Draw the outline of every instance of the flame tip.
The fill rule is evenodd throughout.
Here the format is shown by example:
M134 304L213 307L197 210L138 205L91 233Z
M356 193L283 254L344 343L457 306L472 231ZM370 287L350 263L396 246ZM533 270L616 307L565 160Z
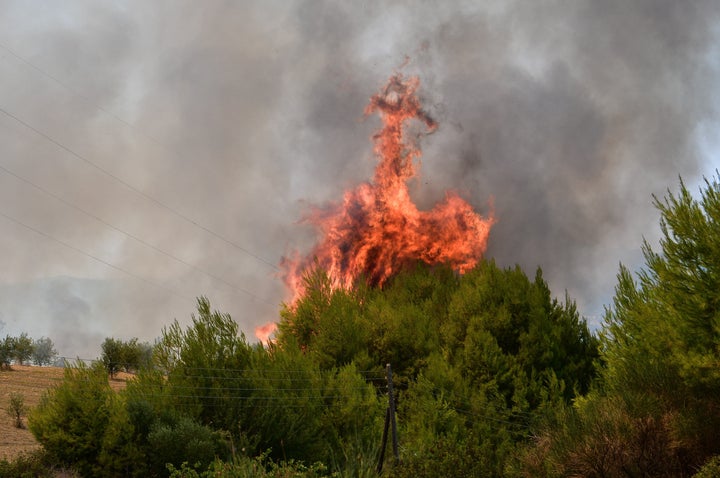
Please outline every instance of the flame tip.
M410 198L407 181L416 176L420 163L421 151L414 141L405 141L405 125L411 118L425 123L426 130L417 134L417 138L438 130L438 123L423 109L416 93L421 82L417 76L406 77L397 70L370 100L364 114L378 113L383 126L373 137L375 153L379 160L373 182L365 182L345 192L340 203L330 204L324 209L314 207L302 220L312 224L324 235L308 256L284 260L285 281L293 294L292 304L297 302L305 290L303 275L313 268L321 267L326 271L332 288L350 288L363 276L372 285L381 286L395 273L415 261L423 261L431 265L446 261L454 269L463 272L475 266L486 250L488 233L495 222L493 197L489 199L490 213L484 218L475 212L469 204L453 191L446 192L445 199L428 211L420 211Z

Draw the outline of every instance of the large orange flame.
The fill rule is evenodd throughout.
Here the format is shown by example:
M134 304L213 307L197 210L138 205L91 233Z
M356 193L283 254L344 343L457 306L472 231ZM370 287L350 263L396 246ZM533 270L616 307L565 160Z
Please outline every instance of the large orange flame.
M421 108L416 92L420 81L415 77L405 79L401 74L395 74L381 91L372 97L365 111L365 115L378 112L384 126L374 137L376 154L379 160L373 180L345 193L342 202L312 209L303 221L315 225L321 233L321 240L306 257L283 258L282 265L285 271L285 281L292 294L291 306L304 292L303 273L316 266L326 271L334 287L350 288L361 277L372 285L381 286L387 279L406 265L420 261L430 264L446 263L461 273L475 266L486 250L488 235L494 220L492 214L485 219L473 211L472 207L454 192L447 192L444 200L429 211L420 211L410 198L407 181L416 175L416 163L422 152L413 142L406 139L406 123L412 119L420 120L431 133L438 126Z

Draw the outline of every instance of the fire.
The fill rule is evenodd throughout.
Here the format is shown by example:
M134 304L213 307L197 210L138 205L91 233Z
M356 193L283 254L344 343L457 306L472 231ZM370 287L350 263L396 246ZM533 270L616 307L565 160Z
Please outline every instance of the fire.
M260 326L255 327L255 335L264 346L267 346L273 341L272 334L276 332L277 326L274 322L270 322Z
M349 288L362 277L374 286L381 286L395 273L410 264L420 261L430 264L446 263L461 273L473 268L485 252L490 229L495 220L491 213L486 219L474 212L473 208L454 192L447 192L446 197L430 211L420 211L410 198L407 181L415 176L421 151L414 141L407 139L407 123L411 120L420 120L427 133L434 131L438 126L422 109L416 93L420 80L415 77L405 78L398 73L391 77L386 86L371 98L364 114L378 113L382 121L382 128L374 137L374 151L379 161L372 182L364 183L345 193L342 201L323 207L314 207L303 221L312 224L319 230L321 240L305 258L298 255L283 259L284 279L292 294L291 305L303 294L303 273L316 266L326 271L334 287Z

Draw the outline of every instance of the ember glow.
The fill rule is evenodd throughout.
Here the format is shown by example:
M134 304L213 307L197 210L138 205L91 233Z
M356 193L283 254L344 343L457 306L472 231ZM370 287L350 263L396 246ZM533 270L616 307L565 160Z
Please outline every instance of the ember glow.
M375 146L374 151L379 161L372 182L364 183L345 193L342 201L325 206L313 208L302 221L313 225L320 231L320 241L305 258L298 255L283 259L284 279L292 295L291 306L303 293L303 275L312 268L319 267L327 272L334 287L350 288L358 280L362 278L374 286L381 286L394 274L406 266L421 261L431 265L445 263L461 273L475 266L486 250L488 235L494 220L492 213L486 219L476 213L471 206L454 192L447 192L444 200L428 211L420 211L410 198L407 181L416 176L421 150L408 135L407 126L411 120L419 121L427 133L434 131L438 126L422 109L416 93L419 86L418 77L405 78L400 74L395 74L381 91L372 97L364 114L378 113L384 125L374 137Z

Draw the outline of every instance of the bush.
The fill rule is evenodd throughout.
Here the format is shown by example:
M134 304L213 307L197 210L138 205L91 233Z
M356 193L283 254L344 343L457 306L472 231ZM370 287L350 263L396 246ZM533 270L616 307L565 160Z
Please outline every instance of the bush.
M32 358L35 364L40 366L52 364L58 355L53 342L50 338L43 337L34 341L33 345Z
M11 461L7 460L0 460L0 477L25 478L55 478L59 477L70 478L78 478L78 474L68 469L58 467L44 450L35 450L37 451L21 454Z
M114 338L106 338L101 346L102 350L102 362L106 371L110 376L112 378L123 368L123 352L124 346L122 341Z
M268 453L264 453L256 457L238 457L231 462L225 462L215 459L206 470L200 471L184 462L179 469L169 463L168 468L171 478L206 478L223 477L246 478L317 478L329 476L336 477L345 476L351 476L359 478L366 476L373 477L377 476L374 472L368 473L333 474L328 476L328 468L323 463L317 463L308 466L301 462L297 462L292 460L278 464L268 459Z
M11 363L14 357L16 339L8 335L4 339L0 340L0 369L10 369Z
M148 450L153 451L148 454L151 468L154 472L159 473L166 469L166 465L182 466L184 462L191 464L193 468L202 470L206 469L218 454L225 452L220 434L202 425L187 417L180 417L175 423L167 424L157 424L148 435Z
M112 407L116 403L113 399L114 393L108 383L106 373L101 363L88 367L80 362L75 366L66 368L63 382L56 388L45 393L39 404L29 415L29 428L38 441L56 462L77 468L82 475L93 476L102 471L98 461L104 437L111 417Z
M32 356L34 347L33 346L33 341L26 333L22 333L20 336L15 338L13 356L19 365L22 365L29 360Z
M632 397L600 396L594 392L586 398L580 399L574 406L557 410L553 417L549 417L543 431L533 437L533 443L521 452L518 476L530 477L581 476L587 477L644 476L663 477L688 476L686 460L689 452L678 439L673 429L676 425L677 415L659 409L656 404L647 403L641 411L635 407L639 399Z
M10 396L9 408L7 410L8 414L12 417L14 422L14 426L21 429L24 428L24 424L22 418L25 415L27 408L24 403L24 396L21 394L13 392Z
M709 460L692 478L715 478L720 476L720 455L716 455Z

